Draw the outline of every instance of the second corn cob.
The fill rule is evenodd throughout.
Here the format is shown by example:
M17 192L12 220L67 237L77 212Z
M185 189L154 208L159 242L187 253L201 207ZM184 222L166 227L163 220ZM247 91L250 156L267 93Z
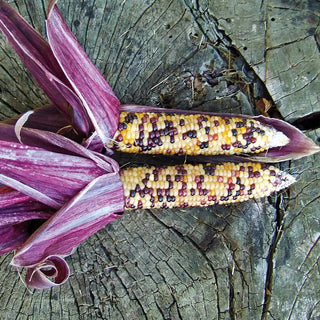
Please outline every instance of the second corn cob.
M283 146L289 142L289 138L281 132L273 128L254 119L245 119L247 118L193 114L179 114L159 112L121 112L119 122L118 129L114 136L113 142L110 146L115 149L123 152L138 153L167 154L206 155L251 153L259 153L267 150L272 147Z
M295 181L293 177L286 173L274 167L259 163L225 163L220 165L210 164L205 164L193 165L189 164L173 166L155 167L137 167L122 169L120 175L124 186L125 204L126 209L170 208L175 207L204 206L216 204L225 204L244 201L252 198L256 198L268 196L274 191L278 191L289 186Z

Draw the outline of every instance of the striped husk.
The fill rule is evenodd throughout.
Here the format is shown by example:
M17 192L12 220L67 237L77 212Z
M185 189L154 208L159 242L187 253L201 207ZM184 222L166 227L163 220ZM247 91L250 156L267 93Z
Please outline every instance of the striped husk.
M171 208L173 207L206 206L216 204L225 204L244 201L253 198L257 198L267 196L274 192L287 187L294 182L294 178L274 167L258 163L226 163L218 165L212 164L205 164L193 165L189 164L173 166L155 167L136 167L121 169L120 174L124 186L125 204L125 209Z
M290 141L282 132L278 131L273 128L254 119L249 119L237 117L226 117L208 115L194 114L181 114L154 112L147 113L137 112L121 112L117 131L112 142L109 147L122 152L139 153L164 154L169 155L175 154L196 155L212 155L223 154L227 155L248 153L255 154L265 151L272 147L285 145Z

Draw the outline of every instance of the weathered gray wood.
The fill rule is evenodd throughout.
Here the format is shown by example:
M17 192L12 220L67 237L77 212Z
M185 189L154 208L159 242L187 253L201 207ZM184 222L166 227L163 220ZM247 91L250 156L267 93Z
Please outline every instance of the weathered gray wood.
M58 288L41 292L26 289L15 270L9 266L11 254L0 257L0 319L239 319L316 319L320 316L319 269L319 155L283 165L284 170L288 170L298 178L298 183L289 191L264 199L236 205L190 209L137 211L128 213L99 232L79 247L67 260L71 268L71 277L66 284ZM316 20L313 8L301 7L296 12L291 9L295 2L265 2L259 3L212 1L105 1L100 0L78 1L60 0L59 5L68 23L92 60L104 74L123 103L150 104L169 107L190 108L251 114L255 112L245 94L246 90L233 92L232 56L224 46L233 43L266 83L283 115L291 118L319 109L316 103L319 92L317 78L310 80L319 70L318 54L308 59L309 50L316 45L307 27L295 28L290 38L273 35L296 24L290 23L293 15L305 22L308 14ZM5 118L43 104L47 101L1 35L0 40L0 116ZM44 34L44 1L14 1L23 15ZM216 70L222 68L226 70L216 86L208 85L203 75L204 70ZM220 36L224 45L219 47L220 53L211 46ZM299 75L300 90L292 90L295 76ZM320 134L316 131L310 134L315 141ZM303 104L299 94L306 96ZM242 78L238 86L244 88ZM268 34L266 41L266 23Z
M210 1L206 0L198 1L185 0L186 4L191 8L196 19L208 37L215 41L222 41L227 44L233 44L245 58L265 84L268 90L284 118L291 120L319 110L319 103L320 81L318 76L320 68L318 44L319 38L319 14L320 6L318 1L286 1L276 0L260 1L256 0L248 1ZM229 41L225 41L225 34Z

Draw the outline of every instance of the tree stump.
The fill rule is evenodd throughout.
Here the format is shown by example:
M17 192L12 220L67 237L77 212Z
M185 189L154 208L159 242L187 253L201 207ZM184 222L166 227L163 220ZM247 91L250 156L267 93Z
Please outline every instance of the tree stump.
M71 269L70 281L60 287L42 291L34 291L27 288L14 268L9 266L12 254L0 256L0 319L156 319L320 319L319 244L320 218L319 214L320 178L319 154L304 159L280 164L282 168L297 177L297 183L288 190L264 199L233 205L198 208L133 211L125 214L83 243L67 261ZM60 0L58 5L68 24L91 59L107 79L122 103L154 105L163 107L249 114L259 113L254 103L262 97L275 101L274 110L289 122L319 110L319 77L320 65L318 43L319 5L314 1L293 1L272 0L260 2L219 1L111 0L106 2L101 0L74 1ZM46 98L1 34L0 39L0 117L4 119L48 103ZM27 0L8 1L38 30L45 36L45 1ZM315 129L307 134L317 142L319 131Z

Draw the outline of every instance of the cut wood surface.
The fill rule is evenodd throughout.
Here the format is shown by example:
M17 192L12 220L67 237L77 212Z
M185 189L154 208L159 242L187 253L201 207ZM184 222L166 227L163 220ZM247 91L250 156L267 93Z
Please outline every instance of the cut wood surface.
M220 319L320 319L319 245L320 223L319 205L320 187L320 154L303 159L281 164L281 168L295 176L298 182L288 190L264 199L234 205L200 208L149 210L128 212L83 243L67 261L71 269L71 276L67 283L51 290L35 291L28 289L22 281L18 271L10 266L12 253L0 257L0 319L113 319ZM111 85L122 103L153 105L163 107L249 114L260 114L254 103L262 98L274 102L273 113L290 121L320 110L319 98L319 1L274 0L264 1L231 1L99 0L75 1L59 0L59 7L68 24L91 59ZM4 119L48 103L47 99L1 34L0 39L0 118ZM46 2L42 0L17 0L9 2L38 30L44 35ZM306 132L316 143L319 138L319 130Z

